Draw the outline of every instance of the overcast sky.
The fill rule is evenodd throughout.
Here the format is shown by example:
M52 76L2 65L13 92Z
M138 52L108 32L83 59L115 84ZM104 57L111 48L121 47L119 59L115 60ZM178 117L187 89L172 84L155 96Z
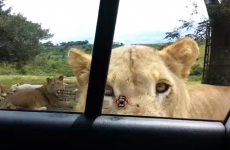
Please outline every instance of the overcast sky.
M120 2L114 39L115 42L123 42L124 44L145 43L157 43L164 42L165 32L172 31L174 27L178 27L179 23L178 20L181 19L187 20L192 18L197 22L199 22L201 15L198 15L193 17L190 15L192 7L186 8L187 5L190 4L190 0L120 0ZM99 0L5 0L6 7L13 7L12 13L22 13L30 21L37 23L42 23L42 28L49 28L51 32L55 34L53 38L49 39L56 44L62 42L84 40L89 40L90 44L94 42L94 37L99 5ZM196 0L198 5L198 10L203 12L201 13L207 17L205 5L203 0Z

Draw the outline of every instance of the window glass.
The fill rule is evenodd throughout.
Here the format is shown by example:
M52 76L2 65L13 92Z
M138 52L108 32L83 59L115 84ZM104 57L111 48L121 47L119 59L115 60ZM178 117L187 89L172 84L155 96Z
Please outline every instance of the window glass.
M69 65L68 58L68 53L70 49L74 50L78 49L86 53L90 54L92 50L93 45L99 6L99 0L51 0L5 0L0 0L0 61L0 92L1 108L6 109L28 109L62 111L75 111L75 108L79 94L79 85L77 84L76 77L72 69ZM70 56L74 55L72 52Z
M224 120L229 110L230 84L229 60L230 56L229 43L229 17L230 0L219 1L211 0L207 1L189 0L165 0L159 1L147 0L143 1L137 0L131 1L120 1L112 51L102 111L103 114L109 114L143 116L199 119L218 120ZM20 0L0 0L0 53L1 65L0 72L1 108L6 109L26 109L83 112L85 108L85 103L89 78L90 66L99 5L100 0L70 0L64 1L58 0L54 1Z
M117 23L109 69L106 89L102 112L105 114L113 114L143 116L180 118L217 120L224 120L230 108L229 97L230 90L229 83L229 57L230 53L229 48L229 1L227 0L220 3L216 1L178 0L171 1L167 0L159 1L145 1L133 0L132 3L129 1L121 1L118 14Z

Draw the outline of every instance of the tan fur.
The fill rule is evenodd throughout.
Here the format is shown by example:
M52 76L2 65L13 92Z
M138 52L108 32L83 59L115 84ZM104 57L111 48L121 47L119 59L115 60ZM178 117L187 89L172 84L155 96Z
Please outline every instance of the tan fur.
M4 83L0 81L0 100L4 100L6 98L3 98L7 96L7 93L5 89Z
M5 93L6 93L6 91L4 83L0 81L0 93L1 95Z
M46 79L47 83L43 85L43 86L39 88L21 91L16 92L12 94L9 98L6 99L2 106L3 109L30 109L39 110L40 107L45 107L51 105L57 105L58 101L58 96L57 98L56 92L59 90L63 90L63 76L61 76L57 78L48 78Z
M113 88L113 92L111 96L105 96L103 106L102 113L111 114L122 114L129 115L150 116L186 118L223 120L227 113L230 107L230 87L219 87L208 85L198 85L195 87L187 90L186 83L187 78L190 72L190 69L198 57L199 53L199 48L194 40L189 38L183 38L160 51L154 49L150 47L138 45L129 45L113 49L111 56L107 80L107 85ZM79 102L76 107L76 112L83 112L85 108L85 104L88 81L91 56L77 49L71 49L68 54L68 61L77 79L80 94L79 98ZM119 95L127 95L130 99L130 103L124 108L117 109L115 106L115 99L113 99ZM157 83L161 83L169 85L169 89L162 93L157 93L156 88Z
M216 86L204 84L197 84L188 88L190 96L192 100L190 104L190 110L189 115L190 114L189 118L192 118L197 119L195 118L207 119L224 120L227 115L227 114L230 109L230 86Z
M1 94L6 92L5 87L3 83L3 82L0 81L0 92Z
M73 72L77 78L78 87L79 86L85 86L83 85L87 84L88 80L90 66L91 56L83 52L78 50L79 49L74 49L72 48L68 53L68 61L74 63L69 63L70 66L73 70Z

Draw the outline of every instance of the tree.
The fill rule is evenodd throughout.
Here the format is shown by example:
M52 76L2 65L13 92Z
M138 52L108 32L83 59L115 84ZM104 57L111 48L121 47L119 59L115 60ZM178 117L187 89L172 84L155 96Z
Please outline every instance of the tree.
M115 48L125 45L123 43L117 42L113 42L113 43L112 47Z
M211 51L205 60L209 62L205 70L205 75L203 79L202 78L202 83L218 85L230 85L230 72L228 71L230 67L230 50L229 52L230 46L230 34L229 36L230 30L230 0L222 0L221 4L214 4L216 3L206 5L209 17L210 18L202 18L201 23L200 21L196 27L193 20L191 19L187 21L185 20L179 20L183 23L181 26L176 28L171 32L167 32L165 38L171 40L185 36L193 38L196 40L201 40L206 38L206 33L207 27L211 27ZM192 6L194 6L194 9L191 15L200 14L196 9L197 7L196 3L192 0ZM182 34L184 30L192 32L183 36ZM209 0L209 2L216 2L213 0L213 1Z
M202 20L196 25L194 21L195 20L190 19L186 20L177 20L182 23L182 25L173 29L174 30L170 32L166 32L165 40L166 39L167 39L171 41L175 39L181 38L186 36L189 37L190 37L196 40L201 39L205 39L206 37L206 30L207 26L212 26L212 28L216 27L219 25L224 23L225 22L230 22L230 18L228 17L230 13L230 9L229 0L222 0L221 4L217 5L206 5L207 9L209 13L209 18L204 17L201 13L197 11L197 7L198 7L195 1L194 0L190 0L191 3L193 7L193 11L192 11L191 15L199 15L203 16L199 19ZM190 32L190 33L183 35L184 31Z
M59 44L62 46L68 47L73 46L86 45L87 45L90 43L86 40L82 41L75 41L63 42Z
M5 6L4 1L6 0L0 0L0 16L5 16L10 15L10 13L12 9L10 6L9 8L5 10L1 9Z
M47 42L42 44L46 47L53 47L55 45L50 41Z
M175 39L178 39L186 36L192 38L196 40L201 39L205 39L206 35L206 28L210 21L210 20L202 15L203 16L199 19L202 20L196 25L193 19L183 20L177 20L182 23L182 25L173 29L174 30L170 32L166 32L166 34L165 39L169 39L167 40L171 41ZM189 1L191 2L193 9L191 16L200 14L201 13L197 11L197 7L198 7L195 1L193 0ZM184 32L189 32L189 31L191 32L183 35ZM187 8L189 7L187 6L186 6Z
M92 46L88 46L85 51L86 53L91 54L92 54L92 51L93 47Z
M12 8L9 8L5 11L2 10L3 5L3 0L1 0L0 3L0 57L0 61L10 62L25 63L29 61L30 61L43 50L43 47L39 40L45 40L50 38L54 35L49 33L49 29L42 29L41 24L31 22L26 20L28 19L21 14L11 15L9 13L11 9Z

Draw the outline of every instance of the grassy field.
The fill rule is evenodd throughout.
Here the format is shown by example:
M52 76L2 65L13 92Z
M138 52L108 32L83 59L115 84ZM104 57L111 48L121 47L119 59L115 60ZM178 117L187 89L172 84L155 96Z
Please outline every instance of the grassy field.
M199 81L188 81L187 83L188 85L192 85L202 83Z
M8 91L12 85L18 83L23 84L27 83L28 84L43 84L46 82L46 78L56 76L65 75L64 82L68 84L66 87L67 90L73 90L77 88L76 82L76 78L68 64L67 59L67 53L70 48L47 48L41 53L31 62L25 65L19 66L15 64L11 64L3 62L0 63L0 79L4 84ZM67 95L60 97L64 102L68 102L63 106L50 108L51 110L58 111L74 111L74 106L76 105L79 94L77 91L76 95ZM189 86L200 83L201 79L200 74L196 75L192 74L189 78L187 85ZM200 45L200 51L199 60L197 60L196 64L199 64L200 67L203 67L203 63L204 59L201 57L204 57L205 45ZM80 46L76 47L87 52L92 50L92 46ZM147 45L157 49L161 47L165 43L160 43L156 44L151 44ZM193 68L193 70L197 70ZM1 106L1 101L0 104Z
M4 84L7 90L8 89L12 86L11 85L18 83L23 84L27 83L28 84L44 84L46 82L46 78L50 76L31 76L27 75L29 76L23 75L0 75L0 82L1 80ZM65 83L76 83L76 78L74 77L65 77L64 80ZM201 82L199 81L188 81L188 83L186 84L190 85L197 84ZM51 75L50 77L52 77Z
M7 90L8 89L9 89L11 85L18 83L22 84L26 83L31 84L44 84L46 82L46 78L49 77L53 77L51 76L39 76L23 75L0 75L0 82L1 80L4 84ZM74 77L65 77L64 80L64 82L68 83L69 82L76 82L76 78Z
M12 85L17 83L21 83L21 84L25 83L34 84L42 84L46 82L46 78L49 77L53 77L49 75L55 75L55 76L63 74L64 75L70 77L65 77L65 82L75 82L76 84L76 80L67 62L67 53L69 49L70 48L49 48L37 56L35 60L29 64L26 65L18 68L15 65L11 64L1 63L0 74L0 81L1 81L5 84L7 89ZM203 68L203 64L204 58L203 60L205 49L205 45L202 45L198 47L200 47L200 51L199 60L197 60L196 64L199 64L201 68L202 66ZM190 78L188 83L189 85L191 84L200 83L200 76L196 76L191 78ZM145 45L150 46L156 48L161 47L163 43L159 43L157 44L147 44ZM80 49L92 49L92 46L80 46L82 47L77 47Z
M202 67L203 67L204 58L202 57L204 57L205 49L205 45L202 45L198 48L200 48L200 52L199 57L200 59L195 63L198 64Z
M18 83L23 84L23 83L34 84L44 84L46 82L46 78L49 77L53 77L51 76L43 76L25 75L0 75L0 81L2 81L5 85L7 89L9 89L11 85ZM201 82L199 78L191 78L188 83L188 85L196 84ZM76 84L76 78L74 77L65 77L64 80L66 82L75 82ZM201 45L200 48L200 53L199 57L204 57L205 45ZM202 67L203 67L203 63L204 59L202 58L201 58L195 63L198 64Z
M50 76L38 76L12 75L0 75L0 81L2 81L5 85L6 89L9 90L11 86L12 85L17 83L21 83L21 84L25 83L34 84L43 84L46 82L46 78ZM63 106L56 107L52 106L50 106L49 110L52 111L60 111L75 112L74 107L77 103L77 98L79 97L79 93L76 93L76 95L70 95L59 97L60 98L64 100L65 100L62 104ZM65 77L64 80L64 82L68 84L68 90L73 90L79 87L76 86L76 78L74 77ZM200 81L190 81L187 83L188 87L192 85L200 83ZM0 104L1 105L3 101L1 101ZM52 77L51 75L50 77Z
M3 82L5 86L7 91L9 91L10 87L14 84L19 83L24 84L22 83L35 84L43 84L46 82L46 78L49 77L53 77L51 76L39 76L21 75L0 75L0 81L2 81ZM50 106L49 110L54 111L74 111L74 107L76 104L76 97L78 97L78 93L74 94L76 95L67 95L59 96L59 98L66 101L62 102L62 106L57 107L51 106ZM65 87L68 90L73 90L77 88L76 83L76 78L74 77L65 77L63 81L69 85ZM0 104L1 105L3 101L1 101Z
M187 83L187 87L188 87L192 86L196 84L200 84L202 82L198 81L190 81L188 82Z

